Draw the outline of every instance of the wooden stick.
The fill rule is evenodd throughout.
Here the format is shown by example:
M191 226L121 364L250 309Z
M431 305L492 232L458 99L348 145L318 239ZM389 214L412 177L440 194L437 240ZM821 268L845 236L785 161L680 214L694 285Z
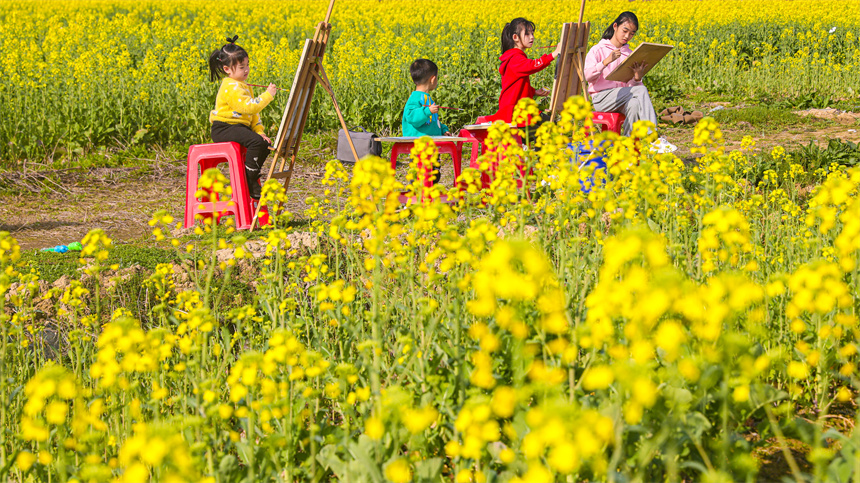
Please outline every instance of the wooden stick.
M581 6L579 16L579 22L577 23L583 23L584 11L585 5L585 1L587 0L581 0ZM331 0L333 1L335 0Z
M245 83L250 86L265 88L269 88L268 87L267 85L256 85L258 84ZM276 87L277 90L289 90L285 88L280 88Z
M324 23L328 24L330 20L334 5L335 1L336 0L331 0L328 8L324 22ZM584 2L584 0L583 0L583 4Z
M453 107L437 106L441 109L453 110L460 111L464 111L464 109L460 108ZM424 107L430 107L430 105L424 105Z
M580 41L579 39L577 50L574 55L575 63L578 73L580 84L580 93L586 100L590 100L587 91L587 82L585 78L584 71L585 57L586 59L588 39L590 32L590 22L580 23Z

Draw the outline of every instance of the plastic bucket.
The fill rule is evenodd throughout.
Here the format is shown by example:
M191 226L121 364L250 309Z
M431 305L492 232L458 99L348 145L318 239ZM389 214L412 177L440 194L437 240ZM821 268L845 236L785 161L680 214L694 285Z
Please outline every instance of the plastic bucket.
M593 168L593 172L585 179L580 179L580 185L583 192L587 194L592 190L596 183L605 184L607 178L605 156L593 156L594 151L603 148L606 141L601 141L595 145L594 141L590 141L586 144L580 143L572 143L567 146L574 152L574 157L573 161L580 170ZM599 170L603 170L603 175L600 180L596 180L596 175Z

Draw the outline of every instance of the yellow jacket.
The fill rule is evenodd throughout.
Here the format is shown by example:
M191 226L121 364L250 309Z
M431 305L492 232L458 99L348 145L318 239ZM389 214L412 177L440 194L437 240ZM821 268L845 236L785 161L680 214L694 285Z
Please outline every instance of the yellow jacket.
M242 124L248 126L256 133L263 134L264 130L258 113L274 99L268 92L264 92L258 97L252 97L252 92L246 83L225 77L222 82L217 95L215 107L210 113L209 122L219 121L231 124Z

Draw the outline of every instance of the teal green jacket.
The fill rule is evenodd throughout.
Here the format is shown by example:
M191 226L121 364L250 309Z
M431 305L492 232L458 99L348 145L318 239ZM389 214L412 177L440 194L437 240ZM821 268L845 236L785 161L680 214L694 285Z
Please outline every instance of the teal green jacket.
M442 136L449 129L443 124L439 120L438 114L432 114L428 107L435 104L429 94L423 92L415 91L411 93L404 108L402 120L402 136L407 137L434 136Z

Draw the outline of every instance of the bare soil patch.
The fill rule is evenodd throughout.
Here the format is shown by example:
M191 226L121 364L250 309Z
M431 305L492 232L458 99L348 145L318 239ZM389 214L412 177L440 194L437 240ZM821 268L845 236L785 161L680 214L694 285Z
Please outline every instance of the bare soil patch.
M821 109L812 109L793 111L794 114L805 117L812 117L820 119L832 120L841 123L839 124L851 125L856 123L860 118L860 113L839 110L834 108L825 108Z
M756 148L766 152L776 146L782 146L787 149L797 145L806 145L811 141L820 146L825 148L829 139L836 138L857 143L860 142L860 129L856 126L835 124L824 126L789 126L784 129L776 131L772 130L757 129L751 126L721 126L727 150L734 150L740 148L742 139L746 136L752 136L756 142ZM688 127L669 127L662 130L669 141L677 145L679 149L675 154L682 158L692 157L689 149L694 147L692 129Z
M30 176L30 182L35 188L31 191L22 191L15 195L0 195L0 231L9 231L19 242L23 249L39 249L79 241L92 229L101 228L114 240L123 242L142 241L150 237L151 229L147 223L154 212L164 209L179 222L184 218L186 159L174 159L155 172L144 173L126 168L102 168L96 171L102 176L79 176L58 185L54 180L60 172L42 171L38 177ZM304 199L308 194L321 191L322 166L316 163L299 165L291 184L289 208L300 217L305 208ZM20 179L27 181L28 175L19 175Z

